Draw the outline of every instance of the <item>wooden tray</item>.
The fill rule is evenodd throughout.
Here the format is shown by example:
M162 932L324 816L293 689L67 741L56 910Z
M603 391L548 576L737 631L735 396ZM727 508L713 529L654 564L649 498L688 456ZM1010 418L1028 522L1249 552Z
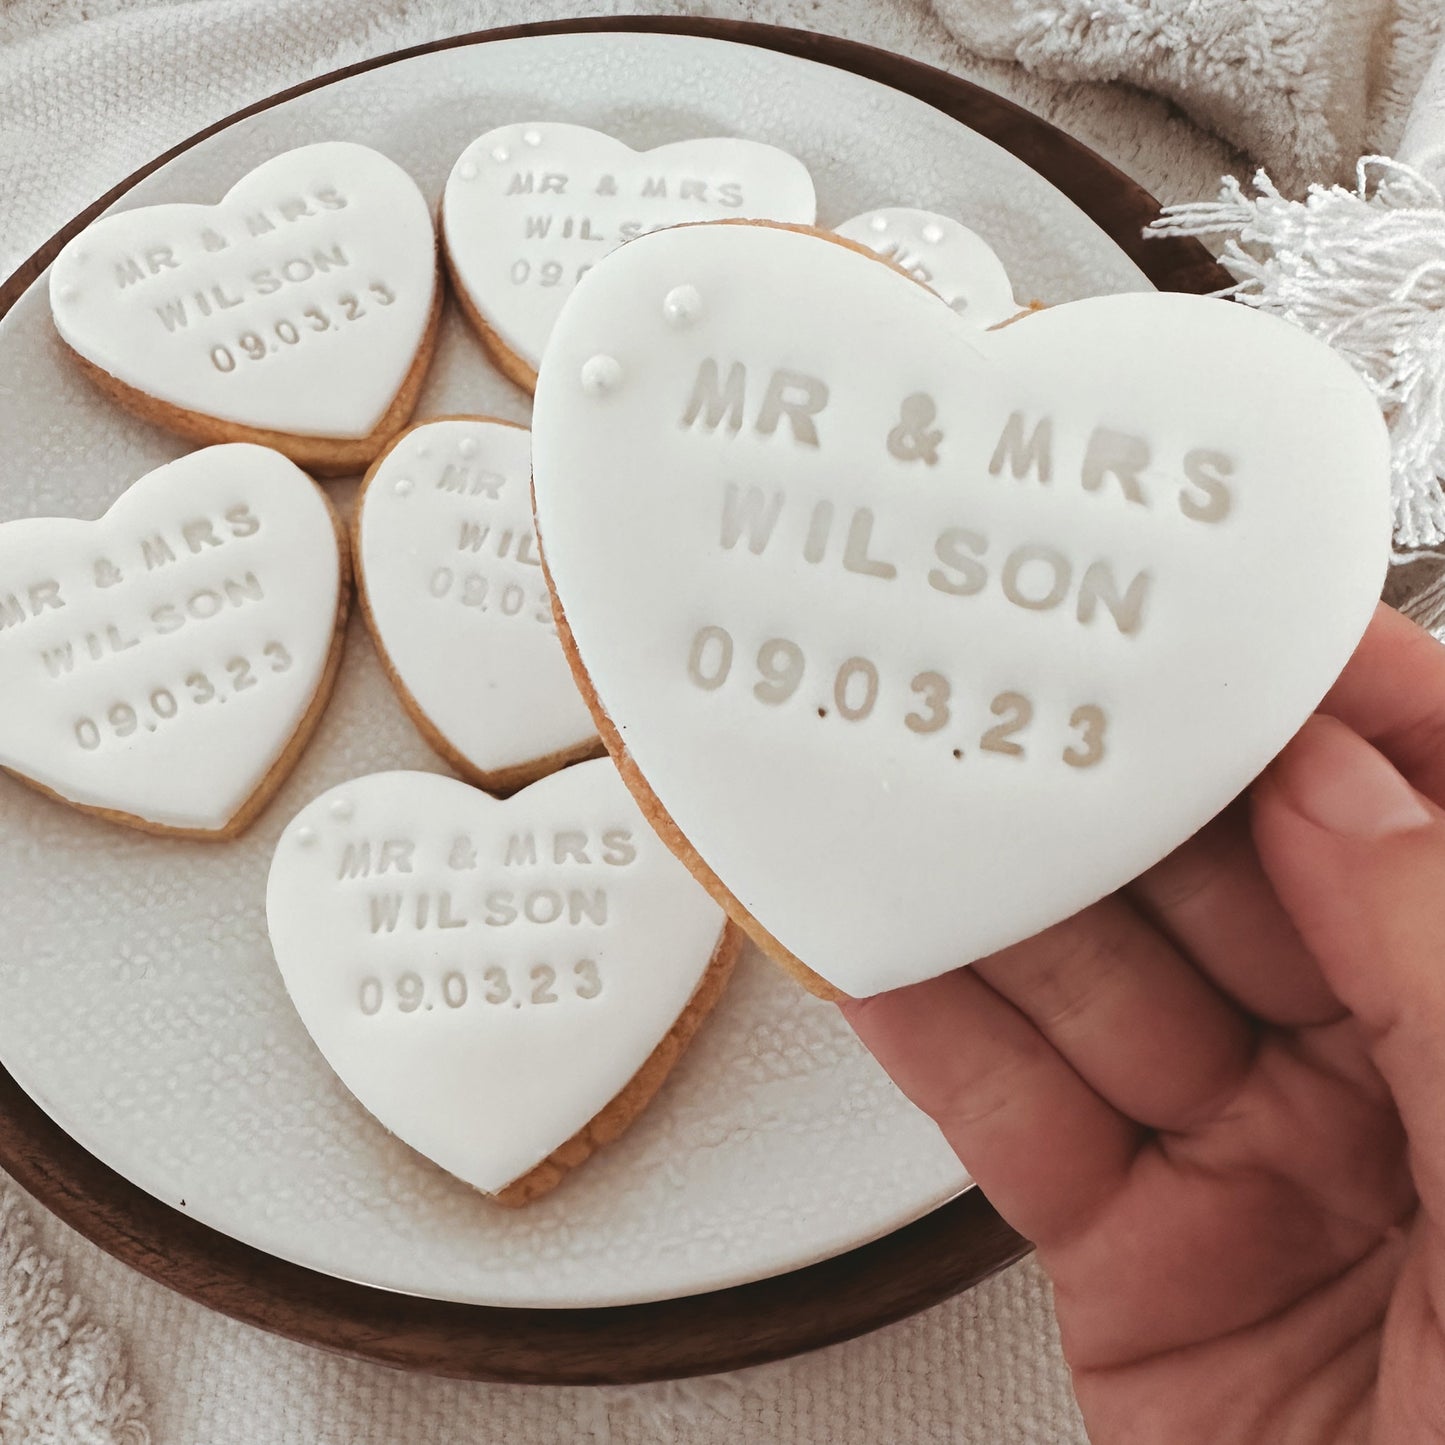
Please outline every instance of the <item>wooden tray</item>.
M1020 1258L1028 1249L976 1189L884 1239L787 1275L702 1295L642 1305L586 1310L502 1309L447 1303L356 1285L279 1260L192 1220L123 1179L65 1134L0 1068L0 1165L53 1212L95 1243L151 1278L236 1318L309 1344L396 1367L470 1379L562 1384L638 1382L740 1368L851 1338L944 1300ZM752 44L837 67L916 96L1006 148L1075 202L1160 289L1208 292L1230 281L1200 244L1182 239L1143 242L1141 230L1159 211L1155 200L1092 151L1011 103L934 68L834 37L747 23L703 19L631 18L524 25L458 37L364 62L294 87L222 120L142 168L64 227L0 286L0 317L78 231L143 177L210 134L297 95L418 54L523 36L602 31L666 32Z

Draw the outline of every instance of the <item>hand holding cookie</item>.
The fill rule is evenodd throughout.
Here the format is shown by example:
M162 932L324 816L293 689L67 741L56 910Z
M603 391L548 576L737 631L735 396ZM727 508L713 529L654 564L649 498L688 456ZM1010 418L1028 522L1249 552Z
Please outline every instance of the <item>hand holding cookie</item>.
M1187 1445L1237 1438L1359 1440L1424 1440L1445 1412L1445 1353L1439 1331L1445 1211L1445 977L1439 965L1439 900L1445 857L1445 650L1383 607L1324 706L1242 801L1123 891L1033 938L943 977L846 1006L851 1023L908 1095L933 1117L1000 1212L1034 1242L1054 1282L1064 1346L1092 1440L1133 1440L1143 1419L1155 1438Z

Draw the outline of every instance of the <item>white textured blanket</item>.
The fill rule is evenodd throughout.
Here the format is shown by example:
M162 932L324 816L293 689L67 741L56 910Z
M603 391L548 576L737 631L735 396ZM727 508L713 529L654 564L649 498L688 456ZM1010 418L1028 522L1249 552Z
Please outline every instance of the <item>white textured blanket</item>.
M1116 79L1153 87L1293 179L1336 170L1355 148L1393 143L1441 8L1437 0L1166 0L1060 0L1052 5L976 0L716 0L603 0L0 0L0 274L9 270L69 217L146 160L231 110L328 69L406 45L488 26L590 13L709 13L831 30L939 64L1002 91L1078 135L1168 201L1212 198L1221 173L1248 164L1223 141L1140 89L1073 82ZM143 1445L146 1427L157 1445L631 1445L646 1442L746 1445L1066 1445L1084 1440L1058 1349L1045 1283L1030 1263L919 1318L810 1358L711 1382L621 1392L487 1387L408 1377L321 1355L212 1315L133 1274L30 1205L0 1176L0 1445ZM1366 86L1358 58L1367 49L1379 59Z
M1411 103L1432 59L1445 15L1437 0L1131 0L936 0L937 11L959 37L983 55L1014 59L1041 75L1069 79L1128 82L1167 97L1268 169L1286 191L1346 179L1361 153L1396 151Z
M82 1302L67 1292L62 1266L38 1248L29 1212L19 1193L0 1178L0 1443L13 1445L143 1445L150 1438L143 1423L140 1393L126 1382L122 1345L115 1333L86 1319Z

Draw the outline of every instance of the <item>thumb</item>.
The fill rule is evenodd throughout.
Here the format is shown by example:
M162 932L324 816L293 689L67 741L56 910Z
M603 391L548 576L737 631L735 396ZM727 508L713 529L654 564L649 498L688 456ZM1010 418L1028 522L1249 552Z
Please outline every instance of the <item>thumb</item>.
M1283 904L1337 997L1361 1023L1376 1065L1394 1097L1410 1140L1417 1188L1436 1214L1445 1213L1445 813L1413 788L1381 753L1339 721L1318 714L1310 720L1254 787L1253 829L1262 864Z

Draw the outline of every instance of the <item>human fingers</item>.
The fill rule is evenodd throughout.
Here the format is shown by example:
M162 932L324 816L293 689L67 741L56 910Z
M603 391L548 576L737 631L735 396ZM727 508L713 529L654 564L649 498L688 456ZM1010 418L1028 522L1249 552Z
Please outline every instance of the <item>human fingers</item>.
M1261 867L1251 833L1247 799L1241 799L1124 890L1128 896L1216 986L1251 1015L1281 1027L1317 1026L1345 1013Z
M975 963L974 972L1019 1010L1089 1086L1124 1115L1154 1129L1185 1132L1205 1120L1247 1075L1254 1056L1257 1033L1253 1023L1175 948L1172 942L1121 897L1110 897L1032 938Z
M1128 888L1129 894L1225 992L1261 1018L1288 1027L1319 1025L1338 1016L1342 1008L1259 864L1250 828L1247 800L1239 801ZM1382 603L1351 660L1321 707L1373 741L1438 802L1445 803L1445 650L1416 625Z
M1062 1237L1110 1199L1126 1180L1143 1132L1100 1098L1018 1010L998 995L974 972L966 968L910 987L840 1005L854 1030L906 1095L933 1120L995 1206L1016 1229L1042 1246Z
M1321 705L1319 710L1342 721L1391 760L1412 784L1438 804L1445 806L1445 648L1423 629L1382 603L1346 668Z
M1360 1022L1376 1066L1392 1092L1411 1142L1411 1161L1421 1199L1441 1219L1445 1219L1445 929L1441 915L1445 897L1445 812L1422 796L1381 752L1332 717L1312 718L1254 788L1254 831L1263 865L1332 988Z

